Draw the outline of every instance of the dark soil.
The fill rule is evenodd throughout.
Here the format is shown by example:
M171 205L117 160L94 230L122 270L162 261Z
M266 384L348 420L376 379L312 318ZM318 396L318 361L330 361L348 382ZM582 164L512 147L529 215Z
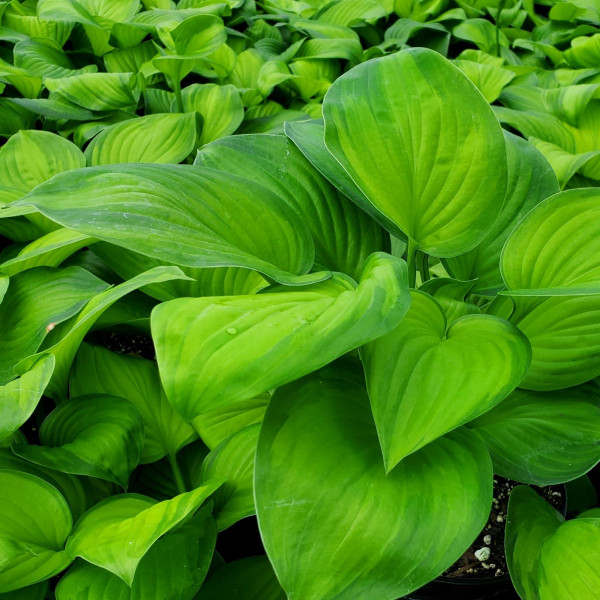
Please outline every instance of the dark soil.
M95 332L93 339L94 342L100 344L108 349L118 353L141 357L152 360L156 358L155 350L152 339L146 336L138 334L107 332Z
M494 484L493 505L487 524L471 546L467 550L457 562L444 572L443 576L449 578L490 578L506 576L508 572L504 550L504 538L509 496L512 489L521 484L495 475ZM565 507L564 486L557 485L543 487L531 486L537 493L559 511L563 512ZM487 552L489 548L489 557L485 558Z

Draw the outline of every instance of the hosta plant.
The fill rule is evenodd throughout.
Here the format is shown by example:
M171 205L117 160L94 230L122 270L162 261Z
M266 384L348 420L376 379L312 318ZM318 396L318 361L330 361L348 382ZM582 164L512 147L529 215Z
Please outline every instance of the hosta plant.
M249 598L312 600L395 600L439 576L466 550L485 524L491 508L493 473L531 484L563 483L587 473L600 459L600 398L594 379L600 375L600 195L595 188L561 191L554 171L534 145L503 130L487 100L459 68L432 49L408 49L355 66L333 83L324 98L323 119L287 122L284 135L251 133L221 138L202 146L191 165L157 164L160 151L176 163L190 153L187 137L196 124L184 113L134 123L152 133L171 132L142 148L118 144L132 126L127 120L99 133L82 153L72 142L47 132L25 131L13 136L0 153L7 204L0 212L5 229L24 232L19 245L7 248L1 270L0 405L2 412L0 467L0 592L45 597L47 581L57 575L56 600L115 598L229 599L241 585ZM177 79L191 64L197 68L205 38L187 39L186 20L164 35L164 52L152 65L167 77L179 104L187 101ZM223 564L214 547L219 533L255 513L267 556ZM122 327L152 337L157 359L135 358L100 346L101 334ZM551 552L536 539L514 544L510 533L509 561L552 560ZM107 32L104 19L80 22L97 53L132 29ZM517 589L524 594L542 585L529 573ZM593 537L593 517L577 519ZM536 523L536 507L519 512ZM57 149L50 160L43 152L46 142ZM46 0L46 11L63 4Z

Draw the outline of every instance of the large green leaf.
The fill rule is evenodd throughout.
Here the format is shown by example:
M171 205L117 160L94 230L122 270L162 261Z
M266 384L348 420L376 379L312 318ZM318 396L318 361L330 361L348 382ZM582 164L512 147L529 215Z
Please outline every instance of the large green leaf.
M116 302L128 294L146 285L158 283L186 277L179 268L172 266L169 267L157 267L141 274L123 283L99 293L88 302L81 312L66 323L63 329L63 334L58 341L44 349L44 351L53 354L56 360L55 368L45 394L60 402L66 395L69 374L74 357L86 334L103 313Z
M324 100L325 140L326 146L366 196L373 208L393 221L424 252L437 256L451 257L468 251L484 238L500 211L507 186L506 153L502 131L488 104L470 81L448 61L431 49L410 49L361 64L335 81Z
M484 446L470 431L458 429L403 460L394 471L386 475L366 393L353 369L330 369L278 390L267 410L258 443L255 471L255 497L261 535L280 582L290 598L310 598L315 600L376 598L380 600L393 600L418 588L437 576L461 555L482 528L488 516L492 492L492 465Z
M123 163L178 163L187 157L194 149L196 138L194 114L155 114L114 124L106 128L91 141L85 152L89 166L93 166Z
M497 406L468 425L474 431L478 433L490 452L496 473L504 477L525 483L540 485L556 484L575 479L592 468L600 459L600 400L598 396L573 389L551 392L535 392L516 390Z
M224 565L208 578L195 600L286 600L287 596L281 587L266 556L256 556L231 562Z
M314 250L310 234L298 217L265 187L233 175L195 166L173 165L114 165L109 167L93 167L69 173L67 177L56 177L20 201L19 207L32 206L53 220L70 228L154 258L189 267L235 266L256 269L282 281L296 281L291 274L306 274L313 264ZM247 227L249 223L260 223L260 226ZM97 192L98 188L104 190L101 198Z
M153 462L168 454L174 455L178 450L196 437L194 430L177 414L168 402L161 385L155 361L118 354L98 346L82 344L76 356L70 381L70 391L73 396L92 394L108 394L125 398L137 408L144 422L144 445L141 459L142 463Z
M11 277L10 284L3 301L0 305L0 321L2 325L0 332L0 383L4 384L12 379L15 375L13 368L18 362L36 352L49 332L57 325L78 312L91 297L105 289L108 285L80 267L71 267L61 270L40 267Z
M515 297L516 310L509 320L526 335L530 342L532 350L532 358L530 368L520 384L522 388L541 391L561 389L580 384L600 375L600 295L538 298Z
M358 279L365 259L373 252L389 249L389 238L386 233L363 212L335 189L309 162L286 136L257 134L231 136L208 145L199 152L194 163L239 175L268 187L305 222L314 240L316 265L348 274Z
M144 436L144 430L141 416L133 404L122 398L105 395L94 395L69 400L58 407L45 420L40 430L41 446L24 444L12 445L14 453L34 463L63 472L101 478L118 484L126 489L131 471L138 465L141 455Z
M216 539L216 529L209 511L203 509L188 523L164 536L155 542L141 560L135 574L131 589L120 578L108 571L89 563L77 562L60 581L56 590L58 600L148 600L154 598L173 600L192 600L203 581L211 561Z
M522 289L524 295L536 295L600 293L600 193L594 188L567 190L555 195L540 204L521 221L508 238L502 254L501 267L502 275L512 295Z
M110 498L100 503L90 510L79 520L67 542L67 553L73 558L79 556L91 563L106 569L118 576L131 586L139 563L154 543L162 536L198 509L203 502L220 486L221 482L210 482L205 485L187 493L181 494L170 500L159 502L147 497L134 494L126 494Z
M3 594L0 594L0 600L45 600L47 597L48 584L44 581L32 586L28 586L24 588Z
M474 249L462 255L444 261L454 276L463 280L478 279L473 290L480 292L485 291L490 292L504 287L504 282L500 273L500 255L505 242L517 223L538 203L559 191L556 177L547 161L532 145L512 134L505 133L508 163L508 186L504 203L500 215L483 241Z
M0 440L7 438L24 424L34 411L51 377L54 366L54 357L50 355L42 355L37 363L29 370L25 372L18 378L0 387Z
M396 328L362 349L371 404L387 471L391 470L405 457L439 437L487 411L503 399L519 384L529 365L531 351L527 339L515 326L500 318L487 315L470 315L459 318L448 327L443 310L431 296L419 291L413 291L411 306L406 316Z
M220 444L209 453L202 466L202 480L219 479L226 479L225 484L216 492L212 498L215 504L214 511L218 530L226 529L241 519L255 513L253 477L254 471L254 461L260 424L254 424L239 431Z
M387 332L398 323L409 306L406 266L403 260L384 254L374 254L367 260L361 282L354 291L344 279L338 283L336 279L312 286L310 291L277 293L214 298L180 299L158 305L152 313L151 323L161 378L171 405L188 421L219 407L228 407L295 379L320 367L347 352Z
M56 489L42 479L26 473L1 469L0 477L0 594L48 579L68 566L70 560L63 550L65 542L72 528L72 517L66 502Z

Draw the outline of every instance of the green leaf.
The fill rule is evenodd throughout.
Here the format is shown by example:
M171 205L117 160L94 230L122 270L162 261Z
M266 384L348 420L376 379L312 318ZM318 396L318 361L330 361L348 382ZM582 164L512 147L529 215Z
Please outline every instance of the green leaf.
M98 346L82 344L76 356L70 381L70 391L73 396L92 394L107 394L126 398L136 407L143 419L145 435L141 463L155 462L167 454L173 454L196 437L194 430L177 414L168 402L161 385L155 361L118 354Z
M88 331L106 310L121 298L145 285L158 283L184 277L183 273L177 267L172 266L168 267L157 267L141 274L121 284L106 290L92 298L80 313L69 322L63 335L54 345L48 347L44 351L53 354L56 360L55 368L50 382L46 391L46 395L59 401L66 396L69 373L76 352Z
M547 295L566 293L600 293L600 201L600 193L594 188L564 191L549 198L540 204L521 221L510 235L503 250L500 266L503 278L512 295L514 290L528 290L527 295Z
M254 473L254 461L260 425L256 423L239 431L228 438L211 451L205 459L202 468L202 480L219 479L227 480L224 484L214 495L212 499L215 503L214 512L218 530L223 531L243 518L255 514L253 477Z
M315 247L315 262L321 268L336 270L350 275L358 279L365 259L374 252L388 249L389 245L385 232L318 173L289 139L283 136L258 134L232 136L215 142L203 148L198 154L195 164L240 175L268 187L304 221L312 236Z
M538 203L559 191L556 177L546 160L533 146L522 139L509 133L505 133L508 162L508 187L500 215L482 242L474 249L460 256L447 259L443 262L455 277L464 280L478 279L473 289L478 292L490 292L504 287L499 265L502 248L514 227Z
M140 96L138 81L135 75L128 73L83 73L72 77L56 79L47 78L43 81L50 92L86 109L94 111L107 111L136 106Z
M63 472L101 478L118 484L126 489L131 471L138 465L141 455L144 436L143 422L140 415L134 405L122 398L105 395L96 395L72 399L60 405L45 420L40 430L41 446L22 444L13 445L13 452L19 456L37 464Z
M504 87L510 83L515 77L515 73L501 66L480 63L469 60L456 59L452 63L459 68L473 83L479 90L487 101L491 103L498 99Z
M0 307L0 321L3 325L0 331L0 383L5 384L15 376L13 368L18 362L37 352L47 334L57 325L77 313L89 299L106 288L107 284L79 267L71 267L61 270L40 267L16 275L10 279L10 286Z
M518 329L503 319L488 315L469 315L458 319L448 328L443 310L435 300L423 292L413 291L411 306L406 316L396 328L362 349L371 405L387 472L393 469L402 459L439 437L487 411L509 394L520 382L527 369L531 354L527 340Z
M488 516L492 493L492 465L484 445L467 430L458 430L438 440L402 461L392 473L386 475L366 393L361 384L356 382L356 370L332 368L278 390L267 410L258 443L255 471L255 497L260 530L265 547L282 586L290 598L373 598L393 600L420 587L440 574L466 549L483 526Z
M219 46L227 40L227 34L223 22L219 17L212 15L195 15L185 19L169 32L162 35L162 40L168 48L180 56L196 58L201 58L216 50ZM161 29L158 34L161 35Z
M532 360L529 370L520 384L520 388L543 391L560 389L578 385L600 375L600 295L538 298L517 297L512 298L516 305L515 313L510 319L529 339L532 350Z
M324 100L325 142L329 150L367 197L373 209L391 220L423 251L434 256L451 257L468 251L484 238L500 211L507 186L506 153L502 131L488 104L468 79L448 61L432 50L419 48L407 50L361 64L335 81ZM465 104L469 104L469 111L464 111Z
M494 465L494 472L507 478L525 483L539 485L552 485L575 479L590 470L600 459L598 448L600 444L600 401L597 396L573 389L551 392L536 392L517 390L490 411L468 424L469 428L478 433L490 452Z
M10 276L39 266L52 267L57 267L67 258L80 249L92 243L94 239L89 236L64 228L60 228L40 237L23 248L16 257L0 264L0 270Z
M0 275L0 304L1 304L9 285L9 277L5 275L1 274Z
M186 87L182 92L183 107L187 112L195 111L201 115L203 123L197 145L200 147L217 139L234 133L244 119L244 110L240 95L235 86L229 85L205 84L193 84Z
M405 261L383 254L374 254L367 260L361 282L355 290L349 289L345 280L316 284L308 291L214 298L180 299L158 305L152 313L151 324L161 378L170 402L185 419L191 422L199 415L220 408L229 407L304 375L328 363L345 353L385 333L395 326L406 312L409 302Z
M79 556L87 561L110 571L122 579L131 587L138 565L143 557L158 539L177 525L199 508L204 501L220 486L220 482L210 482L203 486L169 500L158 502L150 498L134 494L124 494L104 500L89 511L79 520L67 542L67 553L72 557Z
M85 154L89 165L93 166L123 163L178 163L187 157L194 149L196 137L195 129L195 117L191 114L156 114L117 123L106 128L92 140L86 149Z
M510 495L506 528L505 548L507 561L512 582L521 598L528 600L542 600L539 593L539 576L541 556L545 543L555 532L565 519L547 503L532 489L526 486L518 486L512 490Z
M42 479L26 473L1 469L0 474L0 546L5 547L0 553L0 564L4 563L0 571L0 594L31 585L49 578L66 568L70 561L63 550L65 542L72 528L72 517L66 502L56 489ZM6 563L1 557L5 556L7 546L11 547L11 555Z
M146 600L152 598L163 598L171 600L191 600L200 587L208 569L216 541L216 529L209 511L203 509L191 521L156 541L140 562L130 589L120 578L106 570L89 563L78 560L60 581L56 590L58 600Z
M598 494L589 476L583 475L571 481L566 483L567 503L567 513L574 513L598 505Z
M306 274L313 264L314 249L310 235L301 220L273 194L262 186L236 176L196 166L172 165L114 165L109 167L93 167L69 173L67 177L56 177L22 200L20 206L32 205L43 214L67 227L154 258L189 267L235 266L256 269L279 281L294 282L297 278L289 274ZM248 228L245 223L260 222L260 227ZM308 279L317 280L324 278L315 274ZM235 215L235 220L223 218L228 214ZM103 188L102 198L96 192Z
M0 600L43 600L48 597L46 595L48 588L47 582L42 582L35 585L27 587L0 595Z
M0 440L7 438L21 427L32 414L41 398L43 392L51 377L54 367L54 357L50 355L42 355L37 363L29 370L24 373L18 378L0 387Z
M266 556L256 556L231 562L224 565L208 578L195 600L286 600L287 596L281 587Z

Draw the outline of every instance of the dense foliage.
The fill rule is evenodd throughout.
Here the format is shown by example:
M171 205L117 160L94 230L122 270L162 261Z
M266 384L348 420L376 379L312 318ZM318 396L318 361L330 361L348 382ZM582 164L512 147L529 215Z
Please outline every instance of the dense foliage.
M592 0L535 3L530 0L264 0L17 0L0 2L0 136L0 417L0 598L4 600L396 600L437 578L469 547L489 518L494 473L531 486L573 482L573 489L590 490L587 474L600 460L600 159L600 4ZM523 600L597 600L600 595L600 513L592 492L568 521L525 485L511 494L506 541L507 560L515 588ZM214 548L223 532L256 514L266 555L225 562Z

